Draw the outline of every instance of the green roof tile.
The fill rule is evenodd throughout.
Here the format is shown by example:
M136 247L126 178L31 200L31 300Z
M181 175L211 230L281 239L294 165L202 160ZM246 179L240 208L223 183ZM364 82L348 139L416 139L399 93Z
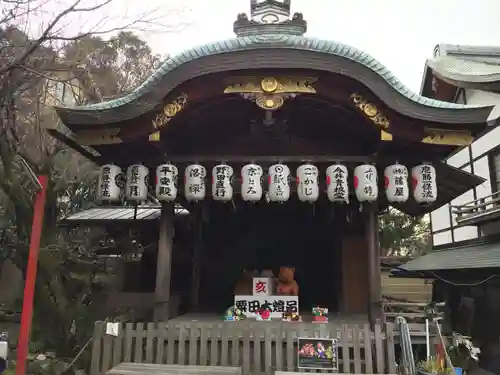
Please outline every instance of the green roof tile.
M474 106L450 103L421 96L415 93L407 87L387 68L368 54L357 49L338 42L285 34L262 34L229 39L192 48L176 56L170 57L144 82L131 93L115 100L85 106L71 107L78 110L102 110L114 108L130 103L140 98L147 92L164 76L177 67L187 62L206 56L255 49L272 47L277 48L303 50L321 53L325 53L348 59L365 66L375 72L399 93L412 101L425 106L437 108L454 108L459 109L475 107Z

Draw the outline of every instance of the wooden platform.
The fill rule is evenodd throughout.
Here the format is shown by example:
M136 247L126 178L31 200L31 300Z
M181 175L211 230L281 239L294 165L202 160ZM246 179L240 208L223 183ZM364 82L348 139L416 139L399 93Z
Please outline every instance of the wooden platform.
M226 366L241 367L243 375L271 374L275 371L297 371L297 337L333 338L338 340L339 371L343 373L370 374L395 373L396 368L394 323L376 324L373 331L368 323L342 323L331 321L327 324L272 322L260 322L249 320L238 322L224 322L219 320L209 320L200 316L199 319L180 317L166 323L131 323L121 324L118 337L105 335L105 323L97 322L95 326L91 370L90 375L103 374L123 362L208 366Z

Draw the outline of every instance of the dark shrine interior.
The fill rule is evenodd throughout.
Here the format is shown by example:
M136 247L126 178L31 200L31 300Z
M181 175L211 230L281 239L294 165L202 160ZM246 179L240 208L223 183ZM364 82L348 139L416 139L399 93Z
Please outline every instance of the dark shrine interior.
M339 312L342 295L342 239L345 234L355 231L362 236L363 232L359 211L351 205L333 205L323 201L313 205L300 202L295 197L285 204L269 204L265 201L255 204L237 201L233 204L210 202L204 204L208 215L187 215L176 219L172 264L171 292L181 298L180 312L220 313L233 302L234 289L243 269L272 270L276 275L280 266L292 266L296 268L296 279L300 288L299 298L301 309L307 312L316 304L329 308L331 312ZM140 284L129 282L128 291L154 292L156 265L156 238L152 236L156 228L148 228L151 245L143 254L137 270ZM201 245L200 288L198 306L193 308L190 301L195 247Z
M206 226L201 278L200 301L200 309L211 312L219 312L222 306L228 307L232 304L235 286L243 269L253 269L259 271L272 270L276 276L280 266L291 266L296 268L296 279L300 288L300 304L304 310L309 310L316 302L337 312L341 287L340 236L336 234L345 218L336 218L333 210L328 210L326 205L315 206L296 202L288 204L241 204L235 212L229 207L221 207Z

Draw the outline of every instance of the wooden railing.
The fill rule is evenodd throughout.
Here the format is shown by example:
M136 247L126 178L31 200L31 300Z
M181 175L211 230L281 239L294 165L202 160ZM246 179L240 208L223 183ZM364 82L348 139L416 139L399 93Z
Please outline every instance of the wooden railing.
M425 322L426 316L425 309L428 305L427 303L415 302L391 301L383 301L384 313L384 317L387 322L395 323L396 317L402 317L406 319L413 344L425 344L426 342ZM440 302L435 304L435 309L437 313L436 317L440 321L444 318L443 309L446 303ZM398 336L395 341L398 342Z
M276 371L297 371L297 337L338 338L339 372L362 374L396 373L395 344L394 323L376 324L371 331L369 324L321 324L242 321L244 322L222 322L206 323L196 322L170 323L131 323L121 324L118 336L105 335L105 323L99 321L95 324L90 375L100 375L122 362L136 362L166 364L214 366L241 366L243 375L269 373Z
M384 316L388 319L392 319L398 316L403 317L410 321L414 319L418 321L425 320L426 315L425 310L429 303L416 302L398 301L393 300L391 301L387 300L383 302L384 312ZM443 314L441 310L445 307L445 302L439 302L434 305L437 311L438 317L442 317Z
M472 224L477 223L486 219L490 219L492 216L496 216L500 217L500 190L490 195L467 202L461 205L454 205L450 206L451 213L456 215L456 220L457 224Z

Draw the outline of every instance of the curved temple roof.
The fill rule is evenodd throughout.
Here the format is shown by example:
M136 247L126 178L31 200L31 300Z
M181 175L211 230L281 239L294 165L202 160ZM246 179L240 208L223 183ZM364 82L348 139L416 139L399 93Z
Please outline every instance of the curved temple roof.
M491 83L500 81L500 65L494 65L483 62L478 62L451 56L441 56L428 60L427 64L434 72L446 79L462 82L477 83Z
M366 81L361 82L381 97L389 91L401 95L415 105L432 109L448 110L452 109L491 108L491 106L470 106L439 101L416 94L402 83L390 70L368 54L339 42L310 38L303 36L307 26L300 13L296 13L293 17L289 18L290 0L279 2L268 0L258 3L252 0L252 11L250 21L244 13L239 15L234 28L238 37L192 48L174 57L169 57L153 75L130 94L114 100L85 106L56 108L64 120L71 122L89 123L96 121L96 117L91 113L99 111L99 122L111 122L131 118L142 114L159 105L167 94L181 82L166 84L168 77L183 66L195 62L204 69L198 69L197 74L186 74L182 80L186 81L201 75L230 70L257 68L252 63L228 64L214 64L207 64L205 59L219 55L236 55L240 52L261 51L258 61L258 68L286 68L282 62L278 63L267 57L268 52L279 50L298 51L309 54L309 60L327 56L332 57L324 69L337 73L348 75L361 81L358 76L339 67L340 60L347 60L376 74L380 82L376 85ZM394 98L385 100L389 106L398 106ZM292 66L296 68L308 68L306 59L302 59L303 66ZM483 111L476 118L487 119ZM268 17L274 17L271 22ZM116 113L119 108L121 113Z
M320 53L324 53L349 59L356 63L366 66L375 72L395 90L412 101L425 106L440 108L469 108L470 106L441 101L421 96L415 93L406 86L386 67L368 54L350 46L338 42L285 34L267 34L258 36L248 36L220 41L192 48L176 56L168 58L157 70L152 76L131 93L123 97L109 101L85 106L73 107L74 109L87 110L102 110L121 106L139 99L147 92L154 88L158 82L166 75L182 64L207 56L252 49L271 47L276 48L303 50Z
M453 81L457 86L480 87L484 84L500 83L500 47L466 46L442 44L436 47L435 56L427 61L427 68L429 68L437 75L443 79Z

